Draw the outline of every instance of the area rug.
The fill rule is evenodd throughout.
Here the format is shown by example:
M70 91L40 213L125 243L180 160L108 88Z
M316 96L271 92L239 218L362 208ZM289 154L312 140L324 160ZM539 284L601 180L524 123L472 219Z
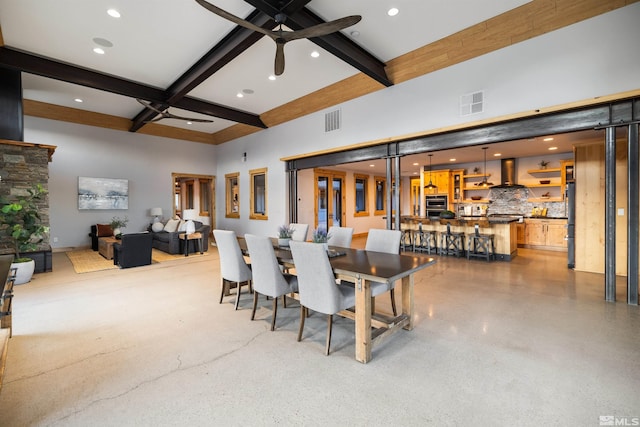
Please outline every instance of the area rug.
M76 273L84 273L105 270L120 268L113 264L113 260L107 260L96 251L89 249L82 249L84 250L70 251L65 253L70 260ZM193 257L208 256L208 251L201 255L199 252L189 254L188 258L181 254L172 255L156 249L152 249L152 263L159 263L167 261L188 259Z

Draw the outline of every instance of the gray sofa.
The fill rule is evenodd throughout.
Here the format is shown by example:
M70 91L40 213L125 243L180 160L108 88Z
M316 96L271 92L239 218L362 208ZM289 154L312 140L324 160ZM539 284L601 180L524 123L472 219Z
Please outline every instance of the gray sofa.
M166 232L168 231L153 232L150 224L148 231L153 235L152 246L157 249L170 254L179 254L183 253L184 240L180 239L179 235L185 232ZM198 221L194 221L196 229L196 232L200 232L202 235L202 251L208 251L208 239L211 228L210 226ZM192 253L198 252L197 240L189 240L189 252Z

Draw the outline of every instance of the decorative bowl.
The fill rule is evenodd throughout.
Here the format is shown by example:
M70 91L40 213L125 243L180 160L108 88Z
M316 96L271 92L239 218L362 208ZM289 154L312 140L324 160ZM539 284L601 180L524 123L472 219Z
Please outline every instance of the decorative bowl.
M471 200L478 201L476 200L480 200L483 198L480 196L471 196Z
M539 182L544 185L545 184L550 184L551 181L549 180L540 180Z

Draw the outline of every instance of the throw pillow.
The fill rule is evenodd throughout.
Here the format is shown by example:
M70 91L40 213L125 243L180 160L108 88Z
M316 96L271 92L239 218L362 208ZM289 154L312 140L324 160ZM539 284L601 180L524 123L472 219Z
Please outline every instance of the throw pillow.
M113 236L113 231L110 225L108 224L96 224L97 228L97 237L108 237Z
M178 225L177 231L180 232L184 232L186 229L186 221L184 220L180 220L179 227Z
M165 231L170 232L174 232L177 230L180 220L175 219L171 219L169 220L168 220L164 228Z

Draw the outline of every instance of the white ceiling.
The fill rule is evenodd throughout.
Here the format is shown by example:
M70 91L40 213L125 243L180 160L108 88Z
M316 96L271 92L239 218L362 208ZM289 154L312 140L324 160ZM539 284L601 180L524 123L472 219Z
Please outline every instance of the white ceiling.
M234 28L234 24L204 9L193 0L0 0L0 27L5 46L163 89L169 86ZM524 0L311 0L306 7L326 21L354 14L363 16L359 23L342 32L380 60L385 62L528 2ZM259 115L358 73L356 69L307 40L289 42L285 48L286 66L284 74L273 81L267 79L273 72L275 45L269 38L264 37L189 93L192 97ZM143 108L132 98L25 73L23 77L23 98L131 119ZM539 139L491 145L488 156L500 151L503 158L542 155L549 147ZM455 157L457 163L481 162L483 154L480 146L433 153L433 166L451 164L450 159ZM162 119L161 124L214 134L236 123L214 117L214 122L187 124L184 120ZM595 137L593 132L555 135L556 153L569 152L574 143ZM213 4L243 18L255 10L249 3L237 0L210 0ZM402 175L411 175L428 162L426 153L402 158ZM385 161L379 161L340 166L373 173L384 173ZM107 39L113 44L104 55L95 54L92 49L98 46L93 38ZM171 113L196 118L213 118L202 114L171 108ZM106 13L112 7L122 13L120 18L112 18ZM395 17L388 16L387 12L392 6L401 9ZM309 55L314 49L321 54L317 59ZM243 91L252 92L239 99L236 95ZM75 102L74 98L82 98L82 103Z
M34 0L0 0L0 28L6 46L67 63L165 89L234 28L234 24L204 9L193 0L62 0L56 1ZM526 3L528 0L311 0L306 7L327 21L353 14L362 15L362 21L342 32L376 57L384 62ZM289 42L285 47L286 66L284 74L275 81L267 80L273 69L275 44L266 36L188 94L194 97L256 114L260 114L358 73L356 69L324 51L307 39ZM29 99L132 119L142 108L134 99L33 75L25 75L23 83L24 97ZM214 123L195 123L191 125L179 120L162 120L162 124L213 133L233 125L231 121L214 118ZM211 0L215 5L243 18L255 9L247 2L235 0ZM105 48L105 55L96 54L91 50L97 46L94 37L109 40L114 46ZM201 118L205 116L172 108L174 114ZM387 10L394 5L401 10L395 17L387 16ZM120 18L112 18L106 13L112 7L122 13ZM254 93L239 99L235 94L247 89ZM311 50L319 50L319 58L310 58ZM75 102L75 98L84 99L82 104ZM353 30L360 34L356 37L352 35Z

